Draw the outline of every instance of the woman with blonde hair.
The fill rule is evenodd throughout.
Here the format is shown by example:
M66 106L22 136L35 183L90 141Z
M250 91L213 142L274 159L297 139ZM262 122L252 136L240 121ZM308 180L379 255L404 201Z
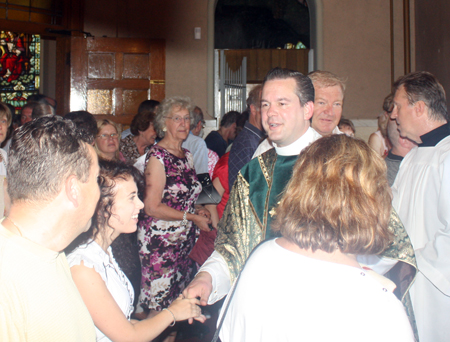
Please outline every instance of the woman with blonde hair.
M384 161L364 142L344 135L332 135L318 140L304 149L295 165L293 173L276 210L276 219L271 228L282 236L266 242L256 249L249 259L238 280L236 288L227 311L220 336L222 341L299 341L368 341L413 342L414 338L410 324L401 303L392 292L395 286L391 281L364 268L357 262L357 255L369 255L378 254L385 250L392 240L388 225L391 209L391 199Z
M94 146L96 150L99 157L103 159L110 160L115 160L126 161L122 154L119 150L119 145L120 131L118 125L114 121L107 119L103 119L97 121L98 132L96 137Z

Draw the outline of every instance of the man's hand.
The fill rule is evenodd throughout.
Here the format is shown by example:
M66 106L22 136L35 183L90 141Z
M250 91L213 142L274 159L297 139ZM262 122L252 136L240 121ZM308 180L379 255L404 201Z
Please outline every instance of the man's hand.
M200 305L206 306L209 297L212 291L212 279L211 275L207 272L199 272L193 280L183 292L185 298L200 298Z
M212 279L211 275L207 272L199 272L193 280L188 286L182 293L185 298L200 298L200 305L206 306L209 297L212 291ZM194 321L191 319L189 319L189 325Z

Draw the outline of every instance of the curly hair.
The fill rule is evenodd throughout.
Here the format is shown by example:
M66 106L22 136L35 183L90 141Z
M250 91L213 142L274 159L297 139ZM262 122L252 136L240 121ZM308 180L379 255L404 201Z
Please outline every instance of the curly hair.
M364 141L352 138L342 134L321 138L302 151L295 165L292 176L284 192L276 212L276 220L271 228L303 249L320 250L330 253L338 249L343 253L360 254L379 254L391 243L392 236L388 229L388 225L391 209L390 189L387 180L385 162Z
M159 138L164 138L165 134L166 122L166 117L170 115L175 109L187 109L191 113L193 109L193 105L189 97L176 96L172 97L166 98L161 102L156 111L156 117L154 123L155 130Z
M79 236L66 250L66 254L76 247L86 242L91 239L94 240L98 233L103 234L107 231L105 228L109 226L109 221L113 215L112 210L117 192L116 186L118 181L125 181L131 179L135 181L138 189L138 195L141 200L144 198L144 193L145 189L143 176L135 167L123 162L100 159L99 160L100 171L98 181L100 189L100 198L93 217L92 217L90 229Z

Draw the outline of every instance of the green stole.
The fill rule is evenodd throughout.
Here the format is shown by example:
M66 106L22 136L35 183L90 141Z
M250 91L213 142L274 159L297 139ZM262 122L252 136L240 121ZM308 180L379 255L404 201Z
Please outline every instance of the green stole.
M266 159L266 163L262 163L264 168L268 171L267 168L271 169L269 173L261 172L260 163L255 163L244 171L243 177L249 182L249 198L260 221L263 222L263 227L265 228L264 239L269 239L276 236L270 228L273 217L271 210L276 207L281 197L286 186L292 175L293 168L299 155L289 156L283 156L275 154L275 149L272 149L269 154L268 159Z

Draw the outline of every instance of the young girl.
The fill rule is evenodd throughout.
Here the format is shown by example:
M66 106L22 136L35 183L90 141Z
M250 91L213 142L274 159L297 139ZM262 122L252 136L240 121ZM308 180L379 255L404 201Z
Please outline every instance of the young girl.
M89 238L87 242L82 244L67 256L74 281L93 319L97 333L97 341L149 341L156 337L169 326L178 321L193 318L204 321L197 299L182 299L181 296L155 316L139 321L129 320L133 310L134 291L131 284L116 262L112 253L110 245L121 233L131 233L136 231L139 212L144 206L138 195L138 184L142 184L142 176L135 168L118 162L108 161L100 161L100 172L99 181L101 196L91 227L87 234Z

